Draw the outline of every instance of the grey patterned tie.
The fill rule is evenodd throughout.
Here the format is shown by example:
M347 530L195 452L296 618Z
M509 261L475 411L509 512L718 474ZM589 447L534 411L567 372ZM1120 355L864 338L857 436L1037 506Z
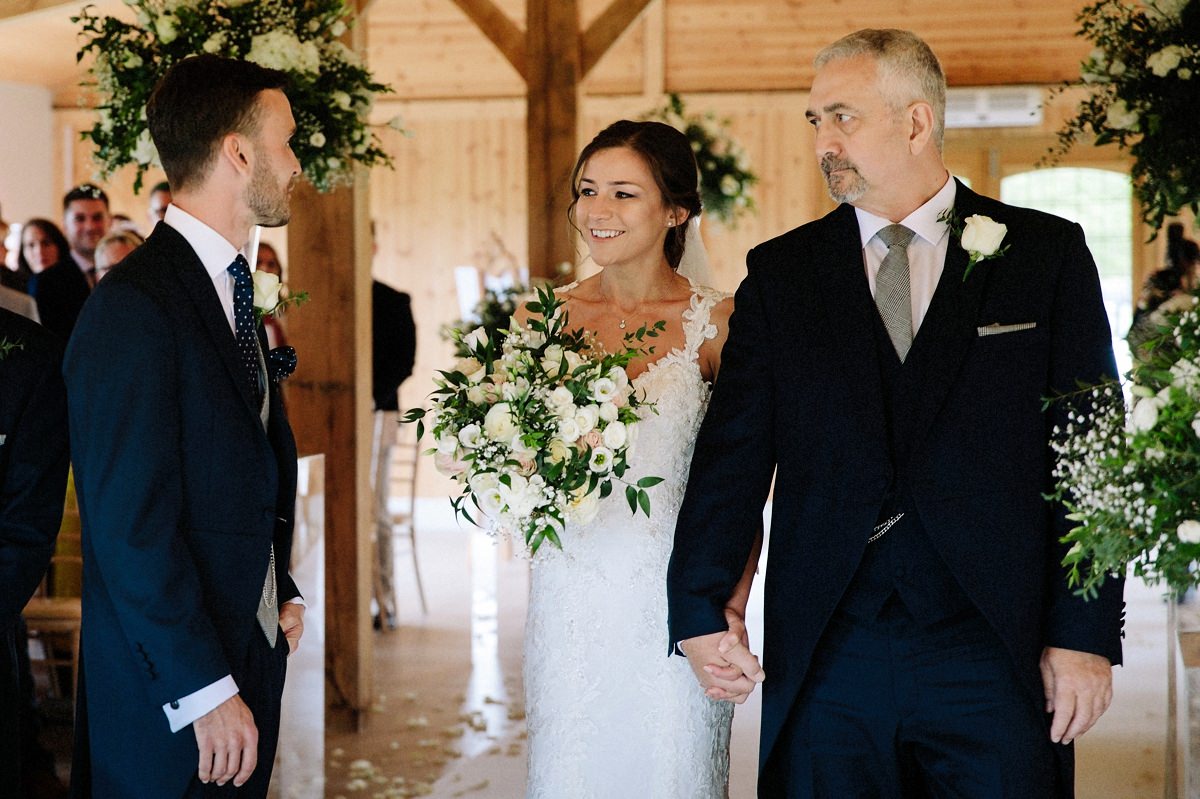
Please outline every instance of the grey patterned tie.
M888 248L876 278L875 302L890 339L901 362L905 361L913 339L910 290L910 279L907 247L915 235L913 231L901 225L893 224L881 229L877 235Z

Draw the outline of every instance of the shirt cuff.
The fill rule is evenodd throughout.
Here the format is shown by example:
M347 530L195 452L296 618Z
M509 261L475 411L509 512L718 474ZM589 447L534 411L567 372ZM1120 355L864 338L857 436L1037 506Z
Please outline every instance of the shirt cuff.
M306 608L309 607L303 597L297 596L283 603L284 604L296 604Z
M231 674L178 700L163 705L163 709L168 719L172 733L178 732L208 713L230 698L240 692Z

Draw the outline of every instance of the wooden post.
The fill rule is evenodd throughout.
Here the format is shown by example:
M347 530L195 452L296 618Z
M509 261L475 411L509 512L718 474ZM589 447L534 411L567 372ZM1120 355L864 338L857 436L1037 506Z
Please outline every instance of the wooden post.
M527 71L528 207L529 270L531 278L555 276L558 264L565 262L574 263L576 257L567 216L570 199L569 175L576 153L576 130L578 111L578 85L581 75L577 0L527 0L526 67Z
M323 196L302 181L292 198L293 217L288 230L288 283L296 290L309 291L312 300L287 316L288 337L298 354L298 368L287 384L287 407L301 455L326 454L326 592L315 612L325 613L326 671L333 688L328 700L357 713L370 705L373 686L372 643L369 608L371 568L371 495L369 477L371 429L371 356L370 253L365 170L361 170L354 186Z

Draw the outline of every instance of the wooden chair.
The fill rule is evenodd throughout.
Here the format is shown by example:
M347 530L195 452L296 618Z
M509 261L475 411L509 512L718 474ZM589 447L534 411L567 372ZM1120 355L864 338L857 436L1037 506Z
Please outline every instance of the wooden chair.
M81 620L82 616L80 594L82 568L80 519L72 482L69 478L64 514L55 551L47 574L37 591L24 608L23 614L27 628L31 668L45 668L49 693L57 698L72 698L78 681ZM71 685L64 691L59 676L59 670L68 667L71 671Z
M390 518L390 532L395 556L397 542L406 542L411 562L422 613L427 615L428 609L417 557L415 526L415 509L418 467L422 455L414 424L400 424L394 435L398 436L392 448L392 457L388 467L387 492L387 512ZM399 607L396 595L397 581L393 579L391 600L394 607ZM376 598L378 603L383 588L381 581L376 579ZM379 602L381 611L384 603Z

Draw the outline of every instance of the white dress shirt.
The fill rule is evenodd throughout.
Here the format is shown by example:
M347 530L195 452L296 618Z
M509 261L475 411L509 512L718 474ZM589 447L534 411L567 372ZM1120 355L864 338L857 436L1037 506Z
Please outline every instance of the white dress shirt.
M956 196L956 182L949 176L942 188L930 199L898 223L916 233L907 249L910 275L910 296L914 339L927 312L943 270L950 238L948 223L938 220L945 210L953 207ZM885 227L894 223L889 220L856 208L856 212L863 249L864 263L871 293L874 298L876 290L876 278L888 248L876 234Z
M181 234L195 252L212 280L230 326L231 333L236 335L234 312L234 278L226 271L240 252L228 240L203 222L172 203L167 209L163 222ZM230 674L195 692L163 706L173 733L183 729L239 692L236 682ZM296 598L284 604L305 604L302 599Z

